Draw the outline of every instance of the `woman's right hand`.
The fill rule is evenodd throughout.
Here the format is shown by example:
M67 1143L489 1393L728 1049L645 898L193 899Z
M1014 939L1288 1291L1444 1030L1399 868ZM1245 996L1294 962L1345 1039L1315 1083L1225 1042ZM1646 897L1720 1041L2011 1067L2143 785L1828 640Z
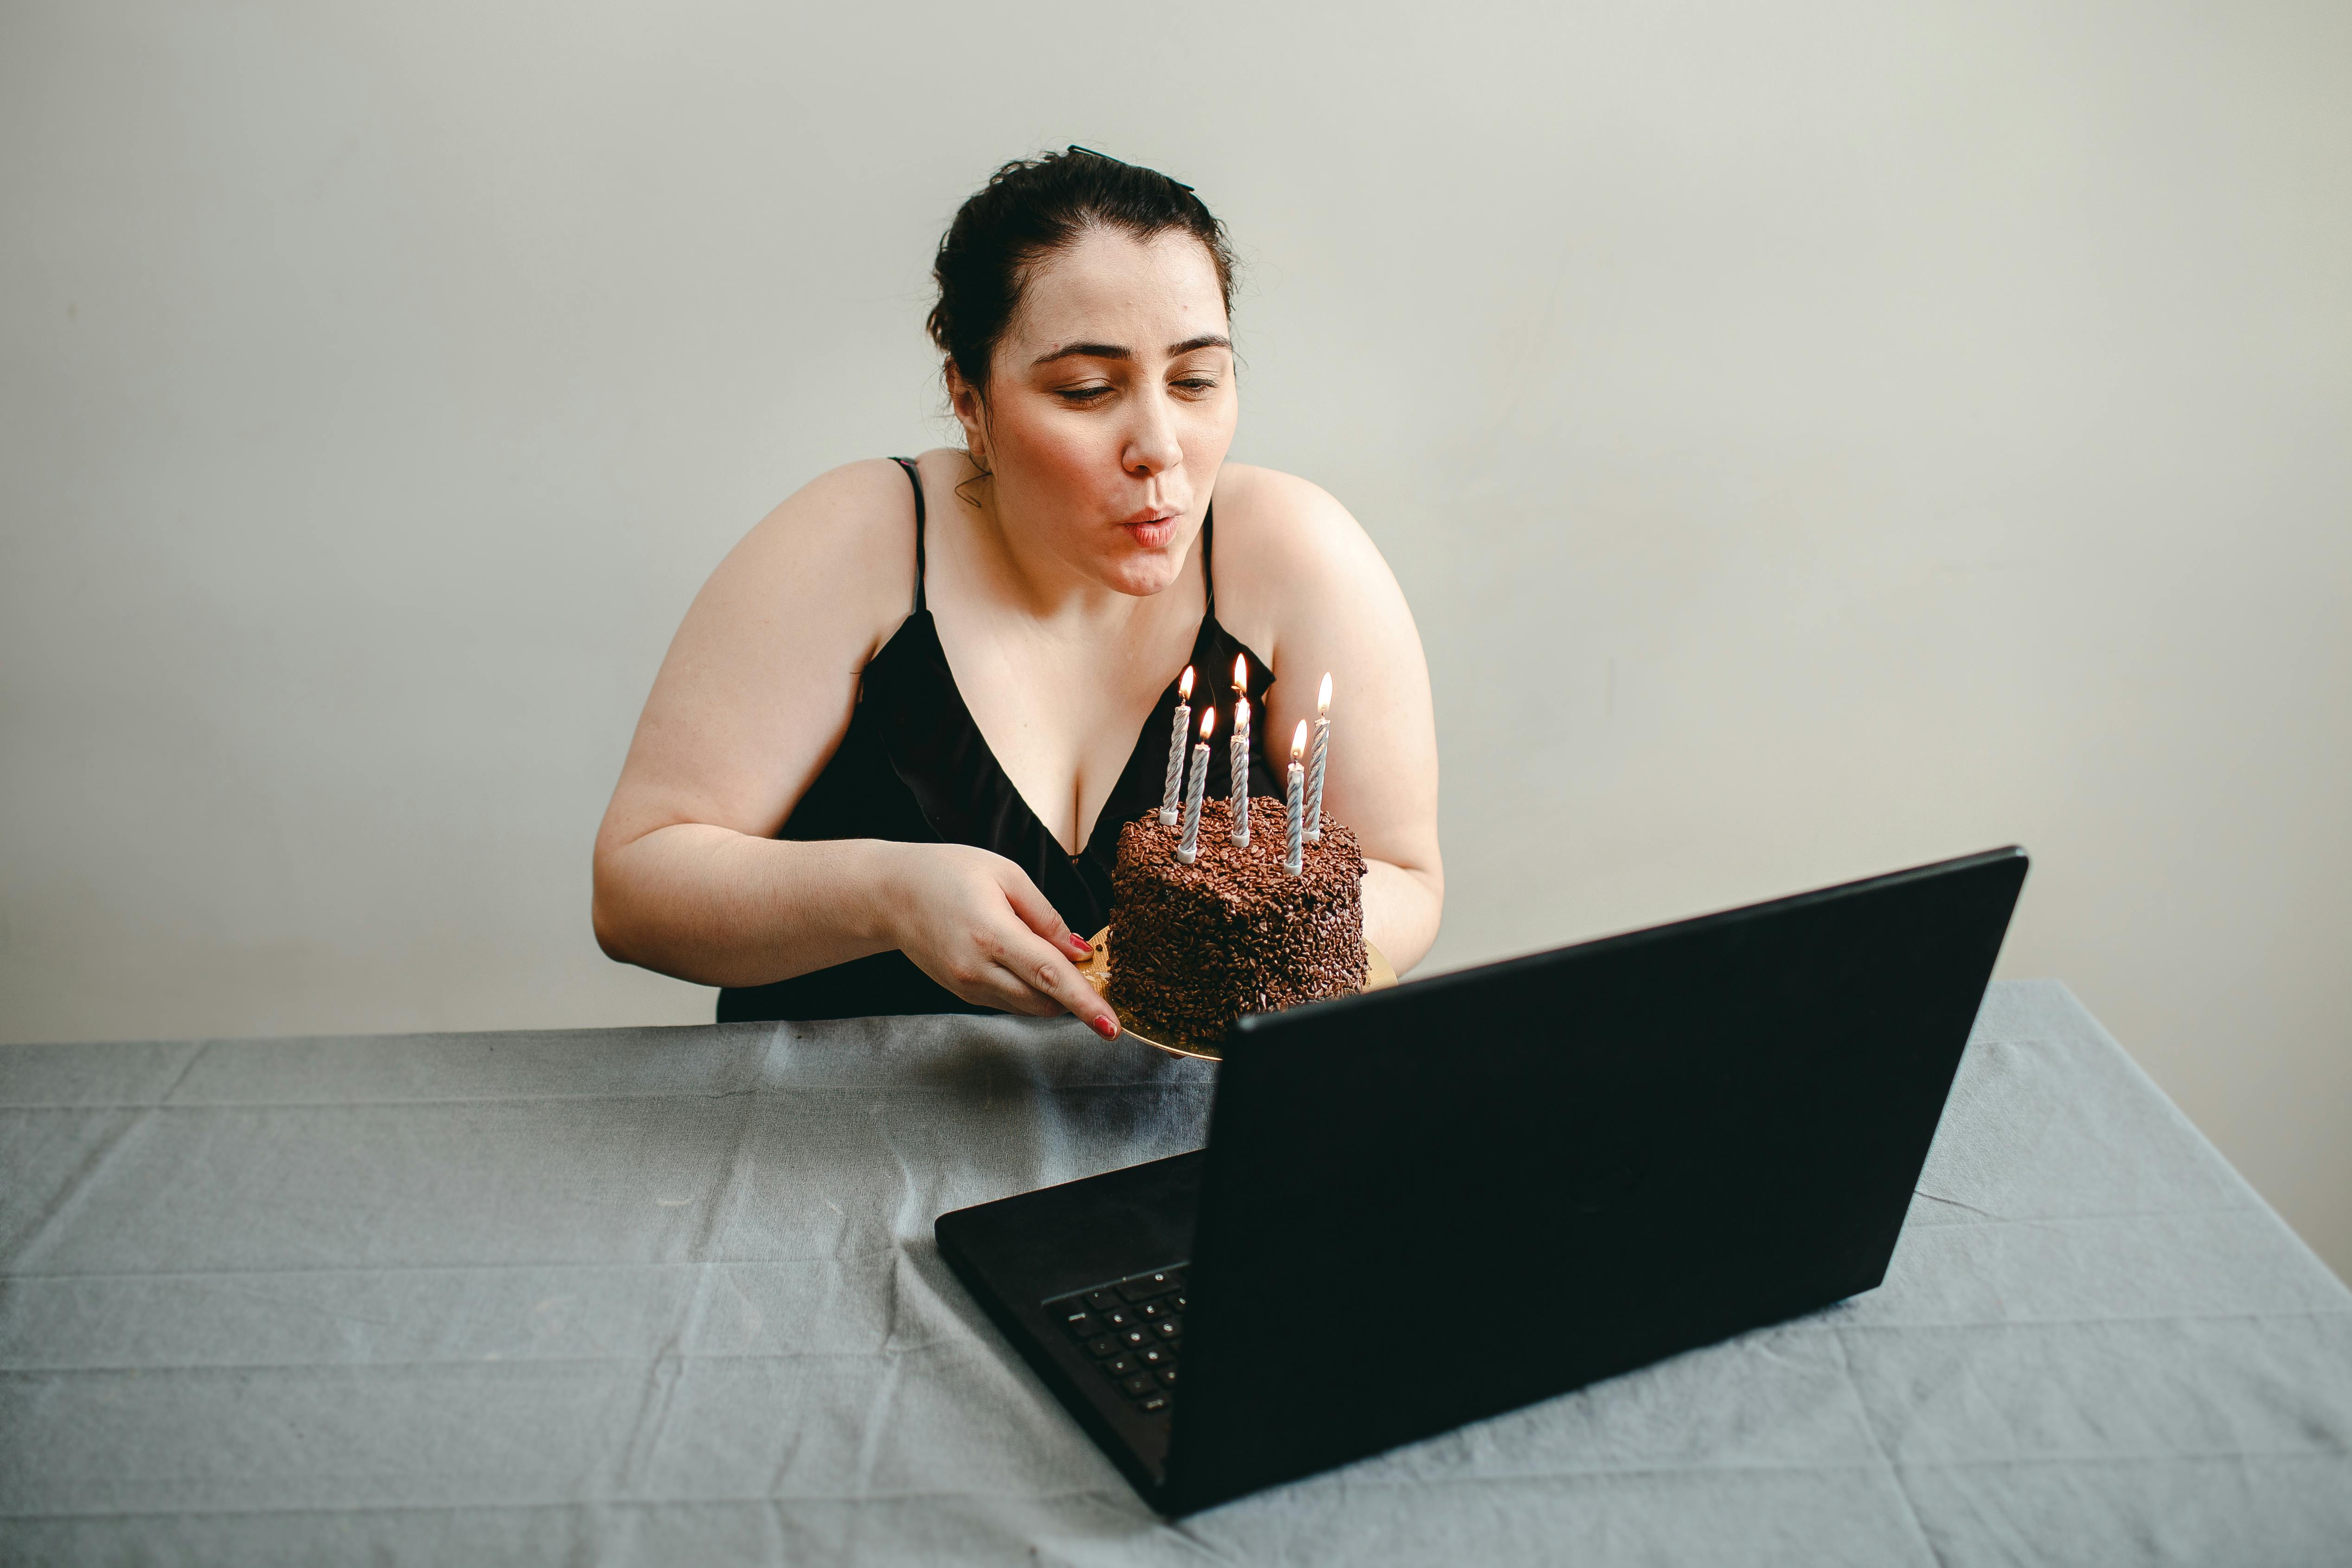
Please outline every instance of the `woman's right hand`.
M891 844L895 862L884 890L896 944L922 971L965 1002L1045 1018L1066 1011L1082 1019L1108 1040L1120 1033L1117 1016L1075 967L1091 951L1017 865L994 852L964 844Z

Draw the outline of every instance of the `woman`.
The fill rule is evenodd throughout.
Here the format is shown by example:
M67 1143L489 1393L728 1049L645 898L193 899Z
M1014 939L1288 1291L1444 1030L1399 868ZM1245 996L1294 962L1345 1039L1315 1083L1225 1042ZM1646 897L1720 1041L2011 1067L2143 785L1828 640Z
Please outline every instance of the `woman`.
M1118 827L1158 805L1179 673L1189 664L1230 734L1232 670L1242 660L1255 716L1255 792L1277 795L1289 737L1328 671L1335 680L1326 809L1356 830L1367 858L1366 932L1402 972L1425 955L1439 925L1443 883L1435 830L1436 757L1426 672L1411 615L1385 563L1348 512L1311 483L1225 461L1239 412L1229 320L1233 270L1222 227L1186 185L1078 148L1005 166L959 211L936 259L940 298L929 319L966 449L853 464L818 477L760 523L718 568L687 614L651 693L595 846L593 922L607 955L722 990L720 1019L996 1009L1076 1016L1110 1039L1118 1022L1075 967L1107 914ZM1221 744L1209 788L1226 789Z

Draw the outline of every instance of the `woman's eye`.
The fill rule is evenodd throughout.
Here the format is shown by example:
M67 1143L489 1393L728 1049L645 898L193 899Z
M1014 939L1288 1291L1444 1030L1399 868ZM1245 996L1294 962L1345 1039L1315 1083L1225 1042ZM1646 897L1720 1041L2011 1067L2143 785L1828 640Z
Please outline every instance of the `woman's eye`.
M1171 383L1176 387L1191 392L1204 393L1214 390L1218 383L1213 378L1185 378Z
M1094 402L1109 394L1112 389L1105 385L1077 388L1057 389L1056 395L1067 402L1083 406Z

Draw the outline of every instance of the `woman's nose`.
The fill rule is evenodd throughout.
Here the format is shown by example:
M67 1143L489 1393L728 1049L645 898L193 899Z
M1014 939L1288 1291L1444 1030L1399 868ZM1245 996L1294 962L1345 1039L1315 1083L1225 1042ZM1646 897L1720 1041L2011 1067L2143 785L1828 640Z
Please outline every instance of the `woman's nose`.
M1127 470L1139 476L1148 477L1178 465L1181 460L1181 448L1173 422L1159 399L1152 399L1141 413L1139 423L1130 434L1123 459Z

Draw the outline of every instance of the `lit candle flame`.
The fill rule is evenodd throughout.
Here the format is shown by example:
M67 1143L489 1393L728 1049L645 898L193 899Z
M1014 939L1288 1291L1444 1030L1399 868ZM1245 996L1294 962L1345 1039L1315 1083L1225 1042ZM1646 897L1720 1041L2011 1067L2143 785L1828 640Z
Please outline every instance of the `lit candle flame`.
M1318 700L1318 716L1328 716L1332 693L1332 676L1327 672L1323 676L1319 687Z
M1204 710L1200 731L1201 739L1204 743L1210 739L1214 727L1217 710L1212 706Z
M1194 682L1194 671L1192 666L1187 665L1179 680L1180 701L1189 703Z
M1233 686L1237 695L1244 693L1247 685L1247 665L1245 654L1237 654L1234 668Z
M1307 722L1302 719L1297 724L1290 753L1290 760L1293 765L1299 763L1306 748L1307 729Z

